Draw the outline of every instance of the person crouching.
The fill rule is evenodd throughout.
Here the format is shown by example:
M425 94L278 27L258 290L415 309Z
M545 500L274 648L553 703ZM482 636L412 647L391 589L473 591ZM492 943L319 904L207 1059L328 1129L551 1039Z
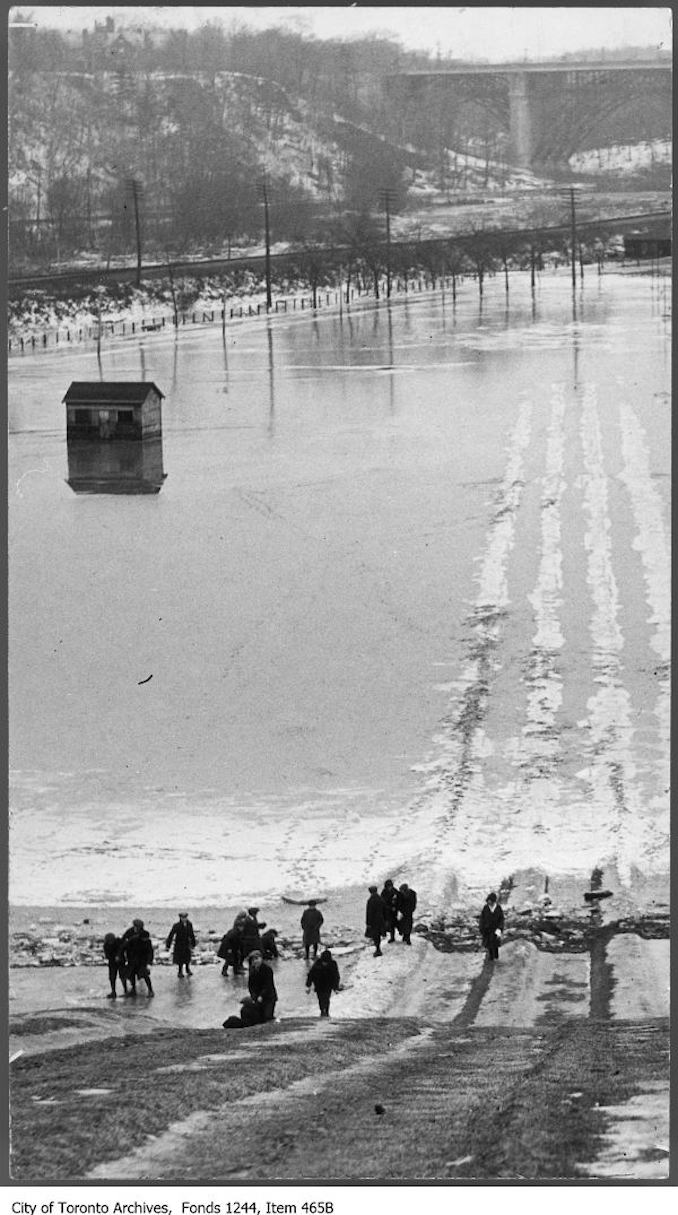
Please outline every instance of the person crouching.
M273 1020L277 998L277 991L275 987L272 968L263 959L261 951L255 950L249 954L249 970L248 987L250 996L257 1006L259 1014L259 1021L263 1022Z

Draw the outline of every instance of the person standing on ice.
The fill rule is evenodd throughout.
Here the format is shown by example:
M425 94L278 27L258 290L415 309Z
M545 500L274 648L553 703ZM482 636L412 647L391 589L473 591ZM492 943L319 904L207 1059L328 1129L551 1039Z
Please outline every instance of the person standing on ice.
M324 918L317 907L317 900L308 900L308 905L302 914L300 922L303 934L303 942L306 961L310 956L310 949L313 948L314 959L316 958L320 941L320 929L324 922Z
M398 907L398 892L391 878L386 880L380 896L386 908L386 924L389 935L389 943L395 943L395 935Z
M365 935L372 940L375 946L374 957L382 956L381 940L386 934L386 908L375 884L369 887L369 897L366 906L366 928Z
M413 917L417 902L417 893L409 887L407 883L403 883L399 886L397 901L397 907L399 915L399 929L401 933L405 944L411 945L411 934L413 923Z
M181 912L179 916L179 920L173 925L166 940L166 948L169 949L174 939L173 963L177 966L179 978L183 978L184 967L188 978L193 974L190 967L191 957L191 949L195 947L196 942L193 927L187 912Z
M488 960L493 961L497 960L499 955L498 951L500 946L504 927L504 915L503 910L498 902L496 893L492 892L488 896L479 918L480 933L487 952Z
M330 950L325 949L313 963L306 978L306 986L308 993L313 985L318 1001L321 1017L329 1017L329 1012L331 993L340 991L340 977L338 967L332 956Z
M120 978L123 988L123 993L127 995L127 984L124 964L122 954L122 939L110 932L105 934L103 942L104 955L108 963L109 979L111 990L107 997L113 999L117 998L116 986L117 978Z
M242 944L244 957L248 958L251 953L261 949L261 932L266 926L265 922L258 922L259 907L249 907L245 918L242 922Z
M122 951L127 979L130 985L125 995L136 997L136 978L142 978L146 984L148 997L153 997L154 993L151 981L150 970L153 960L153 946L148 932L144 927L143 921L137 918L133 920L132 926L122 935Z

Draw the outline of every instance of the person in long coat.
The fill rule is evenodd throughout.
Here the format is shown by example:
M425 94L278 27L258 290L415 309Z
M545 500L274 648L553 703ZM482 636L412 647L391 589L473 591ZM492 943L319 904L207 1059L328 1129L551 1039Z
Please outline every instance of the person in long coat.
M399 888L398 893L397 907L399 918L399 929L402 934L403 942L408 945L411 945L411 934L413 923L413 917L417 901L417 893L409 887L407 883L402 883Z
M250 907L246 917L242 922L242 944L244 957L247 958L254 950L261 951L261 930L265 928L266 924L257 920L259 908L255 907Z
M340 977L337 964L332 957L331 951L325 949L313 963L306 978L306 987L309 992L312 985L317 996L321 1017L329 1017L330 998L332 993L340 990Z
M309 900L307 906L302 914L300 923L302 928L305 957L308 961L312 947L314 959L316 958L320 941L320 929L325 919L317 908L317 900Z
M134 919L131 927L122 936L122 955L129 987L125 994L131 996L136 997L136 978L143 978L146 984L149 998L154 996L150 973L150 967L153 961L153 947L150 936L141 919Z
M398 892L391 878L387 879L381 892L381 898L384 903L386 910L386 919L387 931L389 935L389 943L394 943L398 908Z
M169 949L174 940L173 963L178 967L178 978L184 977L183 972L185 967L186 975L190 977L192 973L190 966L191 958L191 951L195 946L196 942L193 927L187 912L181 912L179 916L179 920L173 925L166 940L166 948Z
M498 902L496 893L492 892L487 897L479 918L480 933L487 952L488 960L494 961L498 959L498 953L504 926L504 915L502 907Z
M116 983L119 976L123 989L123 993L127 995L127 982L122 950L122 939L114 933L110 932L104 935L103 946L104 955L108 963L109 979L111 990L107 998L117 999Z
M382 956L381 945L381 938L386 935L386 910L385 905L378 892L377 885L369 886L369 896L366 906L366 928L365 935L371 939L375 946L374 957Z
M249 961L250 965L248 984L248 988L250 996L257 1006L259 1011L259 1020L263 1022L273 1020L277 996L272 969L263 959L261 951L255 950L250 955Z

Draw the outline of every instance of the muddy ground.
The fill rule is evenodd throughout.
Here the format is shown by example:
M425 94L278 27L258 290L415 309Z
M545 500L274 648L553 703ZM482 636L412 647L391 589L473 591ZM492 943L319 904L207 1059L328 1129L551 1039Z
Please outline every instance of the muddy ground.
M667 1022L568 1021L537 1029L476 1028L430 1024L418 1019L377 1019L342 1023L294 1020L246 1032L157 1030L151 1037L137 1035L17 1059L12 1070L14 1178L25 1181L120 1180L208 1181L293 1179L374 1180L562 1179L612 1176L649 1180L667 1175L668 1132L656 1099L666 1095ZM641 1128L619 1141L620 1118Z

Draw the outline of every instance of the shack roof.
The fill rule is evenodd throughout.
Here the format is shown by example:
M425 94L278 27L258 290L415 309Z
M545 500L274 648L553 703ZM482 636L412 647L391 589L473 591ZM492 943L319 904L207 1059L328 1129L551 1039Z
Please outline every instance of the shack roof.
M62 401L69 403L93 403L101 405L129 404L140 405L145 401L151 390L155 390L162 399L164 395L153 382L141 381L104 382L100 381L89 382L73 381Z

